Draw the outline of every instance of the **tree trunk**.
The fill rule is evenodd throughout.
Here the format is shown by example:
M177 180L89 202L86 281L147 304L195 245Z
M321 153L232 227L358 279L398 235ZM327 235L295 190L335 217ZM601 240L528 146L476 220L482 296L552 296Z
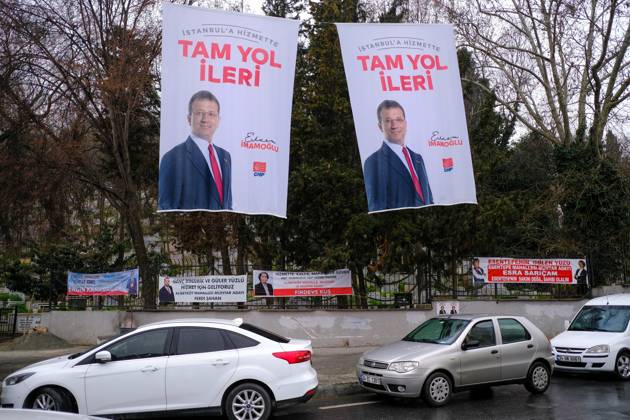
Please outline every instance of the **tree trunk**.
M227 275L231 275L232 273L230 260L230 256L229 247L225 239L221 245L221 250L220 248L222 263L222 274Z
M142 280L142 289L143 305L145 309L154 309L156 306L157 291L156 272L151 265L144 240L144 236L138 199L134 194L129 193L127 202L129 205L127 214L123 215L127 222L135 253L139 268L139 273Z
M359 301L361 309L368 309L367 293L366 280L363 273L363 267L356 266L356 271L359 281Z

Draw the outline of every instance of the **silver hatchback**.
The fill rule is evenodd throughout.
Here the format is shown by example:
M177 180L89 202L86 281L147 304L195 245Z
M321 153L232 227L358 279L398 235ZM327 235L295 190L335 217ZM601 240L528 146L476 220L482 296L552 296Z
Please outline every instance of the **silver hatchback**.
M455 315L435 317L426 321L401 340L367 352L361 356L356 367L357 376L362 387L373 392L399 397L422 397L429 405L440 406L447 403L453 392L479 387L518 383L523 383L528 391L535 394L543 393L549 385L554 363L550 342L543 332L527 319L521 316L477 315Z

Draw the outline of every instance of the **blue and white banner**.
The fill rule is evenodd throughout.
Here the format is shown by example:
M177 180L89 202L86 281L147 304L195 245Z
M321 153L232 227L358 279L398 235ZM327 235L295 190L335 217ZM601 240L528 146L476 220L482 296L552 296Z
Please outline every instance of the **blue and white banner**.
M68 295L90 296L94 295L101 296L106 296L137 295L138 291L139 275L139 270L137 269L119 272L90 274L68 272Z

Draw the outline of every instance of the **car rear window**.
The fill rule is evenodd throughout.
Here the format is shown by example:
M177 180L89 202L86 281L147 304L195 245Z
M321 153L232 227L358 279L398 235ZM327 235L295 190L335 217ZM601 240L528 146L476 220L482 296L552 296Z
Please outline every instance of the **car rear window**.
M177 346L177 350L176 354L180 355L221 351L232 348L231 346L226 344L220 330L212 328L200 327L183 327L178 329Z
M264 337L270 340L280 343L286 343L290 342L290 339L284 337L274 333L258 327L248 323L244 323L239 326L243 329L254 333Z
M523 341L527 341L531 339L531 336L524 326L514 319L505 318L507 319L499 319L498 321L503 344L506 344Z
M233 343L234 347L238 349L242 348L253 347L259 344L259 342L255 340L240 334L227 330L223 332L228 336L230 341Z

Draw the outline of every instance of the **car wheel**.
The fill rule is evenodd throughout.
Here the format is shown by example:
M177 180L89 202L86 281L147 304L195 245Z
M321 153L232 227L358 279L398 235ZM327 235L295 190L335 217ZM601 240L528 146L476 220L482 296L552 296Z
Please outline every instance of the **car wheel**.
M615 365L615 372L618 377L623 380L630 380L630 353L624 351L620 353L617 357Z
M428 405L435 406L443 406L448 402L452 394L452 382L449 376L441 372L436 372L429 376L424 385L423 390L423 398Z
M49 387L45 387L40 390L33 396L31 406L32 409L55 411L71 411L72 409L71 403L66 395L63 391Z
M534 394L540 394L545 392L548 387L550 383L550 372L548 367L544 363L540 362L535 362L530 368L526 379L525 386L528 391Z
M237 386L230 392L226 400L225 409L227 416L230 420L265 420L270 416L271 410L271 399L268 392L262 386L251 383L246 383Z

